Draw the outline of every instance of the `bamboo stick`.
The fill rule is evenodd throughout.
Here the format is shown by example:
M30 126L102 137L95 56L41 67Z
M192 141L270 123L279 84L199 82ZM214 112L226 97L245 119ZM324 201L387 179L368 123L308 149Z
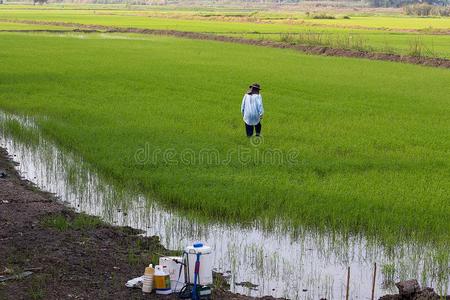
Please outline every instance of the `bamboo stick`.
M374 300L375 288L376 275L377 269L377 265L375 261L374 266L373 278L372 283L372 289L371 300Z
M350 276L350 266L348 267L347 278L346 294L346 300L350 299L349 298L349 292Z

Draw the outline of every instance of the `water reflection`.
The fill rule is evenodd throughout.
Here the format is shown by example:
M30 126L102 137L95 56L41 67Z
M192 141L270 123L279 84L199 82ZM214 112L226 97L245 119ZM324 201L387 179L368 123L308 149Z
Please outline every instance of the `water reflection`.
M205 224L182 215L175 211L162 208L158 203L139 194L119 190L88 169L81 159L73 155L60 151L55 145L39 136L38 143L29 143L17 135L13 138L5 126L9 122L18 122L25 128L36 128L33 120L0 113L0 131L1 143L20 165L17 168L25 178L33 182L42 189L55 193L65 202L76 210L99 216L111 224L125 225L144 230L147 235L159 235L163 245L171 249L182 249L187 244L200 240L205 242L214 249L214 265L216 270L230 275L231 290L239 293L258 296L269 295L294 299L345 299L346 266L351 266L351 280L350 287L351 299L370 299L373 263L377 262L380 267L376 280L376 298L392 291L392 285L386 284L386 279L394 280L412 278L416 278L442 292L450 290L450 285L447 266L440 266L432 259L433 249L416 245L402 245L388 252L381 247L369 242L361 236L345 238L331 234L321 234L309 231L295 230L296 234L280 225L269 231L264 229L256 223L247 227L214 223ZM447 271L445 276L440 275L435 271L443 268Z

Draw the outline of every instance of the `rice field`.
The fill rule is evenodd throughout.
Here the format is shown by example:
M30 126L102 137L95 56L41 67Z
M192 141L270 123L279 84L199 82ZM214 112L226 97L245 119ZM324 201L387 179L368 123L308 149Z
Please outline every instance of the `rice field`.
M420 56L450 58L450 18L415 18L392 13L326 12L336 18L324 20L312 18L318 12L184 9L180 8L153 8L116 5L70 5L54 4L49 6L0 5L0 133L2 147L7 146L17 154L28 179L37 180L39 187L56 193L76 209L102 217L107 223L131 226L159 236L167 248L178 249L195 240L207 241L215 250L215 267L220 271L233 273L231 291L257 296L270 295L295 299L343 298L344 274L347 266L352 266L351 290L354 297L365 297L370 286L373 262L379 263L380 273L376 279L378 296L391 292L395 281L414 278L444 294L449 292L450 206L450 69L364 59L308 55L294 50L147 34L79 31L79 24L123 28L174 30L307 45L409 55L419 47ZM262 122L262 138L246 138L240 110L242 97L251 82L261 83L266 114ZM259 291L237 286L239 282L257 283ZM307 286L308 293L299 294Z
M285 40L286 35L292 36L288 43L308 44L338 48L353 49L375 52L427 56L432 57L450 58L450 18L439 17L421 18L398 15L373 15L330 13L335 19L326 20L314 19L314 13L307 15L303 12L294 13L282 12L278 13L264 12L221 12L135 9L127 10L120 8L113 9L77 6L70 6L66 9L60 5L51 6L47 9L8 5L0 9L0 20L23 20L45 22L61 22L99 25L124 28L137 28L170 30L211 33L215 34L276 41Z
M34 117L45 135L63 148L77 154L102 175L122 186L128 186L155 197L165 206L187 211L211 220L246 223L257 219L270 224L275 220L328 232L359 233L391 245L399 241L412 240L447 245L450 239L449 114L450 74L448 70L395 63L356 59L305 55L291 50L146 35L106 34L34 34L0 33L0 108L8 112ZM247 84L254 81L262 83L267 115L263 122L263 139L246 139L239 109ZM21 130L11 125L4 130Z

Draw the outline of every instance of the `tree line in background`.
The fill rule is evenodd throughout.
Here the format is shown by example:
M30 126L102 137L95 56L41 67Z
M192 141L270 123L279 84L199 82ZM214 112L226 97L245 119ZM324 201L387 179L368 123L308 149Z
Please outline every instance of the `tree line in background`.
M421 4L417 4L407 5L403 7L404 11L407 15L424 16L443 16L447 17L450 16L450 6L440 5L435 5L424 3L419 3Z
M430 14L422 14L425 15L432 15L432 7L437 6L445 7L450 4L450 0L369 0L369 4L373 7L412 7L412 10L405 10L407 13L411 11L411 14L417 14L414 12L427 11ZM416 15L422 15L421 13ZM436 15L440 15L439 13Z
M341 3L345 3L345 6L351 7L353 2L359 6L365 1L371 7L404 7L405 13L409 15L428 16L450 16L449 8L450 0L361 0L329 0L325 2L332 7L334 3L337 7ZM49 2L72 3L84 3L107 4L111 4L124 3L132 5L159 4L183 4L184 0L163 0L159 1L151 0L49 0L32 0L34 4L45 4ZM260 3L267 4L273 3L280 4L290 4L305 3L314 4L316 1L319 5L324 0L240 0L231 0L231 3L262 4ZM199 3L213 5L222 3L230 3L228 0L200 0ZM8 0L0 0L0 4L4 3ZM27 2L30 0L25 0L23 2ZM13 2L21 2L16 0Z

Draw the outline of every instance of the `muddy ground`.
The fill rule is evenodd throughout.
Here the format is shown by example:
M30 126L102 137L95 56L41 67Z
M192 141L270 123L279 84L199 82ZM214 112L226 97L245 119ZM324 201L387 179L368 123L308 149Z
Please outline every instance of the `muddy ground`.
M113 227L103 223L97 218L76 213L62 204L51 194L39 190L30 183L20 178L5 150L0 148L0 276L12 276L28 272L33 274L21 279L12 279L0 283L0 299L146 299L177 299L177 296L158 296L154 294L143 296L141 290L125 288L124 284L128 279L140 276L153 255L163 255L174 254L159 243L158 237L141 237L139 231L125 227ZM222 287L217 286L214 290L214 299L254 299L225 291ZM271 296L260 299L273 299Z

